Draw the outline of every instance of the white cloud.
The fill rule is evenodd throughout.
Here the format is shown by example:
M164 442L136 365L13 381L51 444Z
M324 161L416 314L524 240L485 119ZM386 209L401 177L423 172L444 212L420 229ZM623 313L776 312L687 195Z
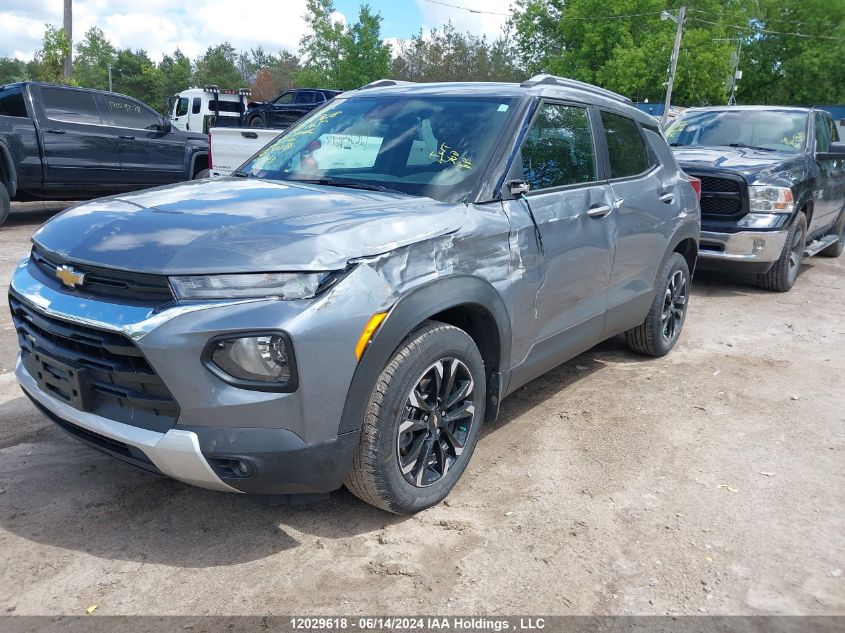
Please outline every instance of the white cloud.
M434 27L438 28L450 21L459 32L467 32L477 35L485 35L491 39L498 37L501 33L510 13L510 8L513 0L442 0L450 4L458 5L465 8L456 8L423 0L415 0L422 14L425 25L424 31ZM478 13L472 12L465 9L474 9Z
M98 26L115 46L146 50L155 61L178 48L188 56L195 57L211 46L227 41L243 51L262 45L268 52L296 49L306 27L304 20L305 0L289 0L269 2L261 5L261 17L250 17L243 6L228 0L208 0L196 6L164 0L147 0L137 5L127 5L106 0L76 0L74 4L73 27L74 38L77 43L91 26ZM61 3L54 0L3 0L0 12L0 56L14 55L29 59L40 48L46 22L60 27L62 20ZM338 13L334 18L345 22L345 17Z

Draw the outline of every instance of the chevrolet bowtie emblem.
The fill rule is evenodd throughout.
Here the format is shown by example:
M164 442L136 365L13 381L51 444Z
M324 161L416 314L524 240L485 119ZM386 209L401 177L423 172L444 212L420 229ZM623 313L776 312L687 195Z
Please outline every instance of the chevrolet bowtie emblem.
M56 268L55 275L66 286L73 288L79 285L82 285L84 281L85 275L84 273L77 272L72 268L66 265L61 266Z

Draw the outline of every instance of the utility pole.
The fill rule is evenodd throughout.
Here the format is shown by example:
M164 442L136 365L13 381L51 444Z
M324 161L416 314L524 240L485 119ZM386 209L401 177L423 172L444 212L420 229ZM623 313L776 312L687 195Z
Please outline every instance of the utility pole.
M63 28L64 34L69 46L68 52L64 60L63 69L63 77L65 81L70 80L72 68L72 52L73 48L72 29L72 0L64 0L64 11Z
M109 91L111 92L113 91L112 80L112 67L110 64L108 67L108 79Z
M677 23L674 45L670 65L669 78L668 78L664 108L661 120L661 126L664 128L667 122L670 108L672 91L675 78L686 10L686 6L681 6L677 18L668 11L663 11L660 16L662 20L671 19Z

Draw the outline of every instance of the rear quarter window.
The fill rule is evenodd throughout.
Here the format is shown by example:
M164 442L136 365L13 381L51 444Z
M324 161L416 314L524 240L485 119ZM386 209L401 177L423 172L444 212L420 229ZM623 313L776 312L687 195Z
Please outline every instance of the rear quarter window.
M0 116L20 117L24 118L28 117L21 88L20 86L3 89L0 89Z
M651 156L637 125L631 118L602 110L601 116L606 138L610 162L611 178L620 178L638 175L648 170L651 165Z

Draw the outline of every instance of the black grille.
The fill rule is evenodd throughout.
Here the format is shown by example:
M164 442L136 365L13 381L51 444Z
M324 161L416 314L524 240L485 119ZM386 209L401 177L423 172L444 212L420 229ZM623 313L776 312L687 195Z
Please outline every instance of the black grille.
M26 305L16 295L10 294L10 306L22 353L22 363L44 391L74 407L113 420L163 433L174 425L179 413L178 406L167 388L132 341L123 335L80 325L48 316Z
M144 305L157 306L174 301L174 297L166 277L157 275L129 272L69 262L54 254L45 252L36 246L31 253L30 266L41 272L38 280L45 281L52 287L66 293L87 297L104 297L135 305ZM85 275L83 284L74 288L63 285L56 277L56 269L63 265L69 265L77 272Z
M731 218L739 216L746 212L745 195L745 186L743 181L737 177L727 177L690 173L702 181L701 210L704 216L715 216L721 218Z

